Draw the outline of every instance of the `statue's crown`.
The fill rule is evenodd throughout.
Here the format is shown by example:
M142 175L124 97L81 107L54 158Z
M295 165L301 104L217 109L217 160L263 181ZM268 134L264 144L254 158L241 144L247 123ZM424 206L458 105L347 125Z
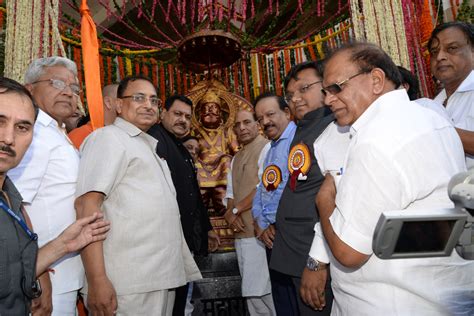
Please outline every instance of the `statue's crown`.
M207 91L201 99L200 102L201 104L210 103L215 103L219 105L220 107L221 103L220 99L218 95L212 91Z

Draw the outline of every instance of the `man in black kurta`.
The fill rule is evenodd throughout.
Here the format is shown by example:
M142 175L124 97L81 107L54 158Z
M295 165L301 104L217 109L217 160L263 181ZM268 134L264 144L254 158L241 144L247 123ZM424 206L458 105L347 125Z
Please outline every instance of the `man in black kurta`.
M197 255L206 255L208 250L208 237L213 241L218 241L218 237L212 229L207 210L202 201L201 195L196 176L196 170L191 156L180 139L189 133L191 122L192 102L189 98L179 95L175 95L168 98L165 103L165 109L161 116L161 123L155 125L147 132L158 140L156 151L159 156L167 161L176 191L182 226L185 239L191 251ZM186 301L188 285L177 289L173 315L184 315L184 310Z
M273 290L275 305L278 315L329 315L331 310L332 295L329 283L326 292L326 307L321 311L315 311L303 302L300 295L301 278L307 263L308 256L314 235L314 225L319 219L315 204L315 197L324 179L318 166L314 153L313 144L318 137L335 118L329 109L324 106L321 91L322 70L320 64L315 62L307 62L293 67L290 71L285 80L286 99L297 122L297 129L291 145L288 159L292 162L295 168L287 183L282 195L276 215L276 232L271 256L270 269L273 270L272 281L277 277L278 291ZM323 273L327 273L327 267L321 265L318 270L306 271L317 276ZM297 157L310 162L309 166L304 166L299 171Z

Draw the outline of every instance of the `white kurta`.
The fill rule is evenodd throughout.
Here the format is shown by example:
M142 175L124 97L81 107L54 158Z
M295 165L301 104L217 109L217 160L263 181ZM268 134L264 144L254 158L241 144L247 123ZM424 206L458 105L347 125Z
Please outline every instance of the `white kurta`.
M446 110L455 127L470 131L474 131L474 69L449 98L446 105ZM434 100L442 105L446 98L446 91L443 89L434 99ZM466 155L466 164L468 169L474 168L474 155Z
M344 174L337 188L336 207L330 219L334 231L340 239L354 249L370 256L369 260L359 269L349 269L342 266L332 257L330 258L332 282L335 298L332 313L338 315L445 315L457 307L456 299L470 296L474 282L474 262L462 260L455 252L451 257L441 258L382 260L372 254L372 238L376 224L382 212L393 210L404 210L408 212L412 209L449 207L453 205L447 194L447 185L452 175L465 170L464 156L460 140L451 123L432 111L411 105L405 90L398 90L385 94L376 100L351 127L352 138L344 166ZM322 235L318 226L316 234ZM315 253L316 260L320 258L319 253Z

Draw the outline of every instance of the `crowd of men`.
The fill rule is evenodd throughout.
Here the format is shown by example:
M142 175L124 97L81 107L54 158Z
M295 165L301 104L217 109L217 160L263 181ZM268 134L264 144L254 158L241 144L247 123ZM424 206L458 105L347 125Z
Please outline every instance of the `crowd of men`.
M451 176L474 166L474 25L455 21L436 27L428 44L432 74L443 86L434 100L419 99L413 74L399 69L382 49L369 43L351 43L334 51L325 61L300 63L291 69L284 80L285 96L266 92L255 99L252 110L237 109L233 129L241 148L232 160L224 203L227 208L224 217L235 234L235 245L243 289L250 315L474 315L474 261L464 260L455 252L444 258L381 260L372 253L372 236L381 212L452 207L446 189ZM194 162L199 153L199 142L189 134L194 103L184 95L169 96L163 107L151 79L138 76L125 78L118 84L104 87L104 127L93 131L89 122L67 134L65 122L74 117L80 92L76 64L65 57L35 59L26 70L24 86L8 78L0 78L0 249L0 315L76 315L76 302L80 291L90 315L189 315L193 281L202 277L193 257L217 250L221 240L212 227L200 193Z

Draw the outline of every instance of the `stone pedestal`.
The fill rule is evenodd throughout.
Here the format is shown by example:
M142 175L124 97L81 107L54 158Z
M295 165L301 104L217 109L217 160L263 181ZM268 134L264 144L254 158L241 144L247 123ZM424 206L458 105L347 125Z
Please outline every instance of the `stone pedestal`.
M194 307L193 316L209 315L238 316L248 315L244 299L241 296L241 278L239 272L237 260L235 252L212 253L205 257L197 257L195 258L203 276L203 279L194 283L193 298Z

